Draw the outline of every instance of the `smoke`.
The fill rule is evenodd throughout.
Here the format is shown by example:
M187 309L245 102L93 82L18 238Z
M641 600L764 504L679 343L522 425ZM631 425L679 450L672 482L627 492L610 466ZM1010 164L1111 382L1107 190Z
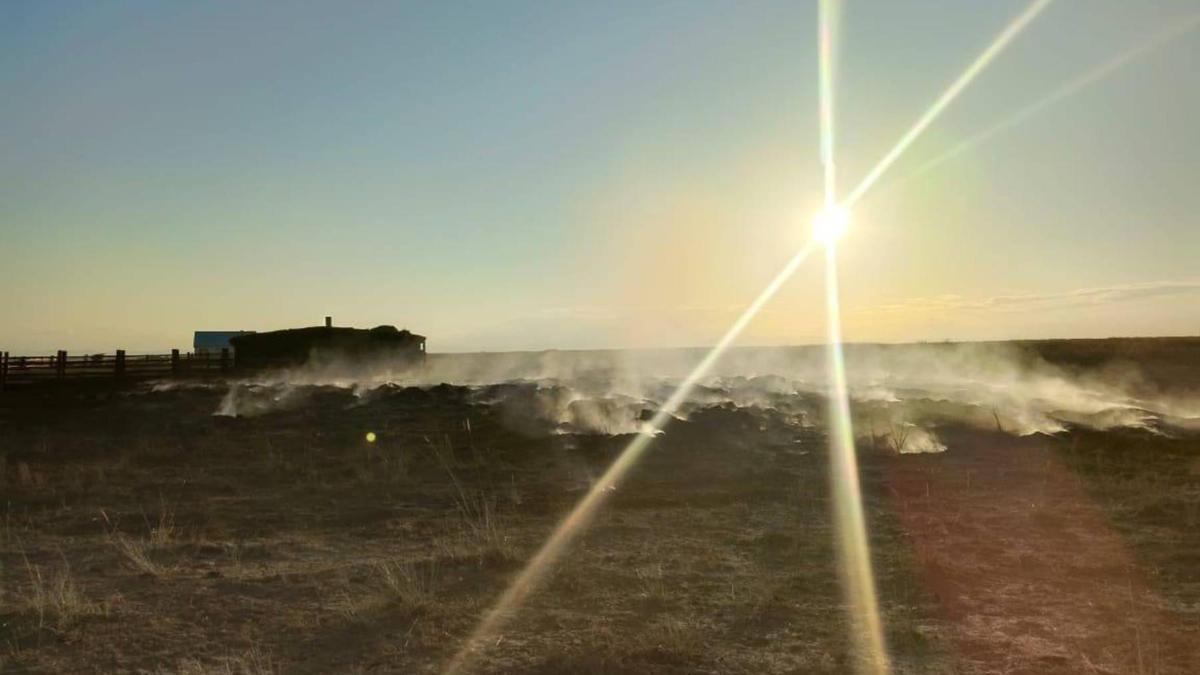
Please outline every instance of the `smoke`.
M1013 434L1058 433L1075 426L1095 429L1136 428L1158 433L1200 429L1200 398L1195 391L1173 389L1133 361L1106 359L1078 367L1068 357L1051 364L1033 347L1012 343L975 343L971 344L846 345L845 354L855 427L860 434L891 445L896 452L939 452L946 449L936 434L939 426L958 424ZM634 434L703 356L703 349L580 351L445 355L431 355L421 368L385 362L351 365L328 360L305 367L266 373L232 384L215 414L249 416L306 405L305 391L316 385L342 387L363 400L384 385L429 387L444 383L470 388L474 402L495 407L510 427L527 434ZM677 414L684 419L697 410L720 405L774 411L805 427L824 419L825 365L823 347L733 349L692 394Z
M279 383L262 385L243 383L232 384L219 404L215 415L235 417L254 417L272 412L295 409L304 405L310 398L312 387Z

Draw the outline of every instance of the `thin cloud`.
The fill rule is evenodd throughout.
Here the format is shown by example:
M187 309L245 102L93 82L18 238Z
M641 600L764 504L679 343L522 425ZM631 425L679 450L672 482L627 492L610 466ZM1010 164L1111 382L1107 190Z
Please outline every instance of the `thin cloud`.
M911 298L891 303L853 310L858 314L932 312L1020 312L1056 310L1078 307L1097 306L1162 297L1196 294L1200 294L1200 280L1160 281L1078 289L1060 292L999 295L980 298L975 298L952 294Z

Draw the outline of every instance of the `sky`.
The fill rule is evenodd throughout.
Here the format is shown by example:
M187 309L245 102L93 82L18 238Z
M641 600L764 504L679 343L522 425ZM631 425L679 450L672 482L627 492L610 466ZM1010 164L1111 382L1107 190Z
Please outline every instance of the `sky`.
M338 325L396 325L429 336L429 351L710 346L806 240L822 191L818 142L815 1L293 2L10 1L0 6L0 348L17 353L190 348L192 330L262 330L318 324L330 314ZM845 337L853 342L1200 334L1199 116L1200 7L1192 0L1057 0L948 108L854 209L850 231L839 247ZM857 183L978 53L1027 5L1024 1L846 0L837 37L836 107L838 179L845 191ZM745 332L742 344L812 344L823 337L821 260L814 256ZM1146 49L1065 97L1054 92L1139 45ZM1004 127L981 143L954 150L997 124Z

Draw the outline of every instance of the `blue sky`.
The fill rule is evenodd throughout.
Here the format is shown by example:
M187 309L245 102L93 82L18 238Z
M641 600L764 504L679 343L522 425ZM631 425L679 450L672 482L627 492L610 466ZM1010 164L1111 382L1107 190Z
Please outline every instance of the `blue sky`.
M318 323L328 313L347 326L392 323L430 335L430 350L519 349L710 344L801 243L820 197L816 109L815 2L690 2L201 3L119 2L7 2L0 11L0 284L8 298L0 308L0 348L22 351L186 348L194 329L265 329ZM1200 12L1192 1L1057 0L950 108L863 201L841 251L847 337L858 341L1200 333L1197 206L1200 30L1187 31L920 178L904 181L917 167L1099 64ZM843 187L854 184L1025 3L849 0L842 13L837 87L839 176ZM816 265L798 275L745 335L747 343L797 343L821 337L820 270Z

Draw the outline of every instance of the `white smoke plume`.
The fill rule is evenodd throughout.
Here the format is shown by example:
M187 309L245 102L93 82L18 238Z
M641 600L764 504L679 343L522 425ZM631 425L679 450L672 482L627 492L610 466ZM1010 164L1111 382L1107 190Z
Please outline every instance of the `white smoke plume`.
M898 452L936 452L944 449L934 430L941 424L963 424L1015 434L1056 433L1077 426L1099 429L1138 428L1160 433L1200 429L1200 395L1194 390L1167 387L1149 376L1133 361L1109 361L1085 368L1050 364L1031 349L1011 342L907 345L847 345L845 359L858 432L882 434L891 439ZM564 351L430 355L425 366L416 368L390 363L348 365L325 359L301 368L263 373L232 384L216 414L249 416L303 405L306 385L329 385L350 389L362 398L381 385L429 387L444 383L475 388L479 402L498 406L516 426L529 421L558 433L626 434L638 431L642 423L705 354L703 349L670 350ZM817 413L825 390L824 351L819 347L733 349L692 394L679 415L716 405L778 410L804 424L824 417Z

